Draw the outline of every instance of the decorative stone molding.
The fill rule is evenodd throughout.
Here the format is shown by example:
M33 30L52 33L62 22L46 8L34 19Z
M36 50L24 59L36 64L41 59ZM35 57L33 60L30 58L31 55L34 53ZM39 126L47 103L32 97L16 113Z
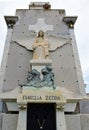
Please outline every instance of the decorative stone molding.
M8 28L13 28L14 24L18 21L18 17L16 16L4 16L5 20L7 24Z
M56 105L56 109L63 111L64 109L64 105L60 105L58 102Z
M65 14L65 10L64 9L60 9L59 12L59 14Z
M67 17L63 17L63 21L67 24L69 28L73 29L74 27L74 25L77 19L77 16L73 17L69 16Z
M56 109L60 110L61 111L65 110L64 109L64 104L58 103L56 103ZM19 111L20 110L28 109L27 108L27 103L25 104L18 104ZM30 103L30 102L29 101L29 103ZM32 103L32 102L31 101L31 103ZM33 103L34 103L34 102L33 101ZM37 103L37 102L36 101L36 103ZM39 103L39 102L38 101L38 103ZM41 103L42 103L42 102L41 101ZM44 103L44 102L43 101L43 103Z
M43 9L47 10L51 9L51 6L49 2L31 2L29 6L29 9Z
M51 5L49 3L45 3L43 6L44 9L47 10L51 9Z
M27 104L19 104L18 107L21 111L22 110L27 109Z

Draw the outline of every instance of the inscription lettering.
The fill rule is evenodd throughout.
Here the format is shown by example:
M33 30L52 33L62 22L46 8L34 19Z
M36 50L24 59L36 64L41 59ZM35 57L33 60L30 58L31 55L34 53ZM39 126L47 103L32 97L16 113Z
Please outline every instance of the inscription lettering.
M46 97L38 96L31 96L27 95L29 96L24 95L23 98L23 100L48 100L46 101L50 100L54 101L57 100L55 101L60 100L60 96L44 96Z
M23 96L23 100L42 100L42 97L40 96Z
M60 97L58 96L46 96L46 100L60 100Z

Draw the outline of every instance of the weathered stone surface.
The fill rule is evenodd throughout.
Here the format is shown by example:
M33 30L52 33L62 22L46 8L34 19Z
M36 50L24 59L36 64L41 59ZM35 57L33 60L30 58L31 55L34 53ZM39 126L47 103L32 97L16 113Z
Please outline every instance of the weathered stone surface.
M66 115L65 118L66 116L65 120L66 118L66 124L67 130L81 130L80 116L81 115ZM87 128L87 130L88 130L88 129Z
M3 115L4 114L0 113L0 130L2 130L2 125Z
M6 102L7 110L10 111L19 111L18 107L17 102Z
M2 126L2 130L16 130L17 127L18 115L14 114L3 114L3 121Z
M2 101L0 101L0 112L2 112Z
M66 130L66 125L64 112L59 110L57 110L56 113L56 122L57 130Z
M0 99L3 99L7 101L7 99L14 100L16 100L18 95L21 91L21 88L19 86L14 89L10 91L1 93L0 95Z
M66 103L66 99L65 96L61 95L63 94L61 90L59 88L55 89L54 89L51 87L44 86L43 88L37 88L29 87L25 86L24 88L23 86L22 93L19 94L17 100L18 104L27 104L28 102L35 103L39 103L37 102L42 103L57 103L59 105L64 105Z
M26 109L22 109L24 110L20 110L19 113L18 120L17 129L15 130L26 130L27 120L27 113Z
M89 115L89 100L83 100L79 102L80 108L80 113L88 113Z
M5 80L5 75L6 69L8 58L8 56L10 44L12 33L12 31L14 30L10 29L8 30L8 34L6 38L6 43L5 44L3 56L1 65L0 70L0 92L2 92L3 87L3 83Z
M81 130L89 130L89 114L81 114L80 116L81 126Z
M74 30L72 29L70 29L70 34L72 41L71 41L73 53L74 57L75 67L74 67L76 71L77 81L76 82L78 86L77 90L78 89L77 91L81 91L79 92L83 95L86 95L84 83L81 69L81 65L80 65L78 51L77 46L75 38Z
M76 103L67 103L66 105L65 103L64 111L67 112L74 112L76 107Z
M8 90L9 91L15 89L17 86L18 88L18 81L21 83L26 81L27 71L28 73L29 67L29 60L33 58L31 58L31 53L26 50L26 49L22 47L17 45L18 44L11 43L13 44L10 44L9 52L7 53L9 53L6 66L7 66L5 72L4 79L5 79L3 83L3 90L4 92Z

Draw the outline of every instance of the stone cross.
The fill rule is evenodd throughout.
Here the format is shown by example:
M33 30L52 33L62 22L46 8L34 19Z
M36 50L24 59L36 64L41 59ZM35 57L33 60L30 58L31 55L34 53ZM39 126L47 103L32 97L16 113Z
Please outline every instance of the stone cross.
M33 31L38 32L40 30L45 31L43 32L49 31L47 30L53 31L53 25L47 25L44 20L44 18L38 18L37 21L38 22L34 25L29 25L29 30L35 30Z

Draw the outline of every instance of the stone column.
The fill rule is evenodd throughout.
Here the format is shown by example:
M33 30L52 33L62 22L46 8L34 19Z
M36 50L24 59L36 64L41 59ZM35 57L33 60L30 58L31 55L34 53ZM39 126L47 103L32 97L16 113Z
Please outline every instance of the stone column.
M23 107L23 105L19 107L19 114L18 119L17 130L26 130L27 118L27 106L25 104Z
M56 129L59 130L66 130L66 125L64 111L63 110L64 108L60 106L60 107L56 109Z

